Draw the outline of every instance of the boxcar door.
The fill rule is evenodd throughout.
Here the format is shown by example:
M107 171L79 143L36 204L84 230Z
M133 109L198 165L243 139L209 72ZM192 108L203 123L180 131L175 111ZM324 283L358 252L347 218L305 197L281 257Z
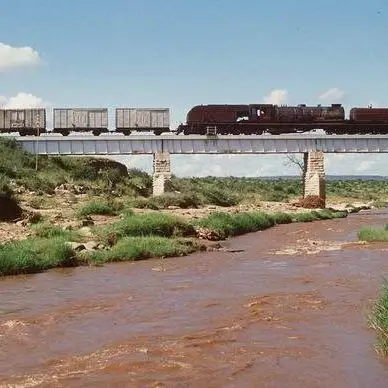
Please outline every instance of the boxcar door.
M83 110L75 110L73 113L73 126L74 128L85 129L89 127L88 112L89 111Z

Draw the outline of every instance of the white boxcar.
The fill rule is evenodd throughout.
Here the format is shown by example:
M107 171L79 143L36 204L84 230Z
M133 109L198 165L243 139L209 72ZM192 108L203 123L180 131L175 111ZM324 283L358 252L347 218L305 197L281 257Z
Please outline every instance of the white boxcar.
M128 132L132 130L139 131L149 131L162 132L169 131L170 125L170 112L169 108L116 108L116 130L119 131Z
M53 108L53 131L56 132L68 133L70 131L79 131L83 132L88 131L93 131L99 133L108 131L108 108Z
M0 110L0 132L19 132L21 136L29 134L34 135L38 133L36 132L42 133L46 132L46 110L43 108L31 108L27 109L4 109Z

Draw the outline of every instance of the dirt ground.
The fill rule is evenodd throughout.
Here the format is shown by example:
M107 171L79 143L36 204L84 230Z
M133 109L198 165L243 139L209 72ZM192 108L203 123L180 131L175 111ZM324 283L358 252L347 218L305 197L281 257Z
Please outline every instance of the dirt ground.
M83 226L82 222L75 217L75 213L79 207L91 200L90 196L83 194L76 195L65 190L51 195L39 195L32 193L26 193L19 196L19 202L22 209L28 214L39 213L43 219L54 225L70 229L77 229ZM176 215L188 219L197 219L205 217L214 212L226 212L234 214L239 212L260 211L270 213L280 211L290 213L304 212L308 210L296 206L297 201L289 203L275 202L261 202L257 205L253 204L242 204L228 208L211 205L196 209L182 209L171 206L170 208L158 211ZM26 238L32 235L29 218L27 216L15 222L0 222L0 242L3 243ZM89 221L92 224L96 226L109 224L119 220L121 216L107 216L93 215ZM338 200L334 203L327 202L326 207L330 207L338 210L345 210L349 202L347 201L339 202ZM369 204L364 202L353 202L352 205L356 207L363 206L369 206ZM138 213L152 212L155 210L143 209L133 209Z

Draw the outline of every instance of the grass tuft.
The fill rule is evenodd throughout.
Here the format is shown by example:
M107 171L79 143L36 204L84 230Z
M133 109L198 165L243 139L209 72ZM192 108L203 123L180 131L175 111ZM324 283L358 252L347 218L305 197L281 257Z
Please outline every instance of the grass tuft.
M73 251L65 242L64 238L39 239L41 238L32 238L0 245L0 276L23 274L28 274L41 272L48 269L58 267L71 267L78 264Z
M155 236L170 237L194 235L194 230L192 226L188 224L185 220L172 215L160 213L147 213L143 214L130 214L126 216L121 220L106 227L100 228L96 230L98 235L104 240L109 234L114 233L119 238L131 236L133 237L140 236Z
M378 338L377 348L378 352L384 357L388 357L388 282L385 281L382 288L382 292L380 297L374 306L372 310L372 314L370 320L370 324L373 329L377 332L377 340Z
M126 237L118 241L116 245L109 250L101 251L91 254L90 258L93 263L98 263L141 260L151 258L159 258L186 255L195 251L199 248L198 244L193 241L188 239L170 238L155 236L149 236L147 237Z
M378 242L388 242L388 229L369 227L362 227L358 233L358 236L359 240L373 242L373 241Z
M121 209L120 205L106 202L96 201L91 201L85 205L77 211L77 216L80 218L85 217L91 215L118 215L117 211Z

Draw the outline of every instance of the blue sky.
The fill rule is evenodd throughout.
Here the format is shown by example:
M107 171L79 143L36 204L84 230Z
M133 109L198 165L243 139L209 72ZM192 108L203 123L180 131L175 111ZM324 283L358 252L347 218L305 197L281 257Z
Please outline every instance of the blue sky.
M12 48L31 47L38 56L28 60L15 51L0 54L0 101L7 105L22 92L28 94L21 97L26 104L31 99L55 106L113 107L124 106L171 107L173 125L185 120L187 110L193 105L211 103L250 103L261 102L275 90L272 101L290 104L306 103L311 104L341 102L348 108L370 104L388 107L388 52L386 43L388 35L388 4L382 0L316 0L312 1L290 0L267 1L197 0L94 0L0 0L0 43ZM225 172L242 173L248 169L252 174L263 172L242 161L240 169L235 170L236 161L227 157L217 161L219 167L225 160ZM372 160L368 173L384 166L381 155L357 156L358 160ZM277 157L270 172L276 167L282 174L284 167ZM19 62L11 61L13 54L18 55ZM201 169L202 156L196 166ZM355 165L349 162L349 168Z

